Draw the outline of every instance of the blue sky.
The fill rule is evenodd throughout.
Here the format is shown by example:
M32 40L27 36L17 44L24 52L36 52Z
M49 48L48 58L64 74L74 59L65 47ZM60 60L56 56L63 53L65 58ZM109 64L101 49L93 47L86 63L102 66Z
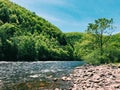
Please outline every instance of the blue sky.
M50 22L55 25L59 28L64 32L84 32L82 31L86 30L88 23L90 23L94 22L95 19L102 18L104 17L109 19L113 17L115 29L115 32L120 32L120 0L10 0L22 6L31 11L36 13L38 15L46 19Z

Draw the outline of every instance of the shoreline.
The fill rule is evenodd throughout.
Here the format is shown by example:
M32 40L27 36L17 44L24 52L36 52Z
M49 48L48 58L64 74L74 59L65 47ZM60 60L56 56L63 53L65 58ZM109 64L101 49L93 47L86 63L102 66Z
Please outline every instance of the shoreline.
M29 88L31 90L35 88L37 88L41 90L45 90L43 89L50 90L48 89L53 90L120 90L120 64L114 65L116 64L105 64L96 66L85 64L84 65L73 68L71 72L67 74L65 74L59 77L55 77L50 75L47 75L46 80L44 81L39 80L40 78L37 79L36 76L32 76L32 78L36 78L31 81L21 82L13 85L11 88L22 88L20 87ZM4 84L1 79L0 82L0 86L4 86ZM48 78L48 81L46 81L47 80Z
M67 77L63 80L68 80L70 81L72 85L71 84L70 90L120 90L120 65L115 65L106 64L102 65L96 66L89 65L85 65L77 67L74 69L73 73L72 73Z

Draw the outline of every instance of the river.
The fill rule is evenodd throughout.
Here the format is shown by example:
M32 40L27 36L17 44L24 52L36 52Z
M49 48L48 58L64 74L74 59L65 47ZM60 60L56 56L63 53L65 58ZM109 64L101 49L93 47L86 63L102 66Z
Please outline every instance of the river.
M85 64L83 62L79 61L45 61L29 62L6 62L2 61L1 63L0 61L0 89L6 90L10 89L8 90L28 90L24 88L28 88L31 86L31 90L42 90L42 89L47 88L46 89L54 86L54 88L58 87L59 88L63 88L63 89L67 86L64 84L66 83L62 84L63 82L59 81L53 84L52 83L54 79L61 78L61 77L69 75L75 67ZM38 84L39 82L39 86ZM54 85L52 86L50 85ZM21 88L22 86L23 88ZM39 88L43 88L41 89Z

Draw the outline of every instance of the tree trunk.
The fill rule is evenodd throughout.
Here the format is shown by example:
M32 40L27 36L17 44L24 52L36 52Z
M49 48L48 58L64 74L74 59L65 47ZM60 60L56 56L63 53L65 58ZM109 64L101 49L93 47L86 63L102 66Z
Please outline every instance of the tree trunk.
M102 63L102 58L101 58L103 54L103 30L101 30L100 39L100 57Z

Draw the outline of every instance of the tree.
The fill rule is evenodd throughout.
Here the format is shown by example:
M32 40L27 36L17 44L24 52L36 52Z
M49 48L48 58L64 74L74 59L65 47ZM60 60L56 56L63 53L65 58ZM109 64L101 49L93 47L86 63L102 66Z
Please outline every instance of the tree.
M1 54L2 58L4 55L4 59L7 60L11 60L16 59L16 55L17 51L15 44L9 39L14 36L14 35L17 30L14 25L7 23L6 23L1 26L0 27L0 40L1 46L0 44L1 51L0 52L2 52L2 56Z
M95 40L95 43L100 50L100 56L104 55L103 54L103 47L110 39L110 37L112 33L113 25L112 26L113 22L113 19L109 19L111 20L104 18L100 18L102 19L95 20L95 22L93 23L89 23L87 31L87 33L89 33L93 35ZM105 35L107 35L106 39L105 37L104 39Z
M0 20L1 20L5 23L9 21L9 9L8 8L4 6L4 8L3 6L0 10Z
M10 17L10 22L13 23L19 23L18 20L17 16L14 14L13 13Z
M19 41L17 45L18 47L18 55L17 56L19 60L23 60L30 61L35 60L36 53L35 48L35 43L32 36L19 36L21 37L17 37L16 42ZM17 41L17 39L18 39L18 40Z

